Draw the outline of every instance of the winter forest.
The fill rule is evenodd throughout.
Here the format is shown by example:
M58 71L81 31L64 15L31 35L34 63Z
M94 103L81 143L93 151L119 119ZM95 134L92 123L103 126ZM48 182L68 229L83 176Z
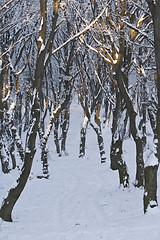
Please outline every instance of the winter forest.
M136 191L142 192L140 201L141 215L144 219L148 212L158 210L158 170L160 159L160 7L160 0L36 0L0 0L0 164L0 201L0 218L4 225L15 221L14 210L24 193L27 185L35 182L39 189L43 184L42 195L46 185L56 174L53 160L56 159L57 164L66 164L72 153L68 151L76 140L74 162L81 163L81 167L85 166L87 152L89 148L89 142L88 138L91 131L90 143L94 142L88 167L95 171L97 166L109 172L110 178L105 182L116 182L115 188L121 189L120 195L129 196L131 189L136 195ZM134 176L131 178L125 153L125 144L127 144L128 158L132 158L132 165L135 166ZM71 120L73 106L79 109L81 115ZM35 161L37 166L36 175L32 172ZM94 240L93 238L87 237L74 239ZM75 135L69 138L71 128ZM92 159L95 155L96 165L92 164ZM30 205L33 199L31 199L24 203ZM120 238L106 238L103 235L102 239L122 239ZM62 177L65 185L65 169ZM0 223L0 234L4 231ZM78 120L79 128L74 128ZM56 239L73 239L65 237ZM131 142L133 150L129 150ZM50 187L54 190L56 184ZM21 206L22 216L24 210ZM95 236L96 240L101 238ZM54 205L54 198L51 203ZM106 150L106 140L108 145ZM132 167L130 168L133 175Z

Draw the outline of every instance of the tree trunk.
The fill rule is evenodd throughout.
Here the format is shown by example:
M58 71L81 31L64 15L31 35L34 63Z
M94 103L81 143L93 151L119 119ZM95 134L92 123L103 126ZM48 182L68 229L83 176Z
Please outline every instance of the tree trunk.
M9 173L10 170L9 165L10 150L8 146L8 140L9 140L7 135L6 124L4 117L3 120L2 118L0 121L0 125L1 123L0 129L1 127L0 134L1 134L0 137L0 157L2 169L2 172L5 174ZM4 115L3 113L3 118L4 116Z
M44 178L48 179L49 177L49 171L48 156L48 149L47 151L46 146L42 145L41 150L41 160L43 167L43 176L37 176L37 178Z
M61 116L61 129L62 133L61 138L61 152L65 154L66 155L67 155L66 148L66 143L67 135L69 127L70 111L68 105L67 108L62 111Z
M122 153L122 144L120 144L120 139L116 140L113 133L112 134L112 140L110 150L110 162L111 160L110 166L112 170L118 170L118 162L121 157Z
M5 221L12 222L12 216L11 216L13 208L15 204L23 190L25 186L29 176L32 164L33 159L35 152L31 152L33 153L26 153L25 156L25 161L24 163L22 172L18 180L17 179L17 184L15 187L11 188L8 194L7 198L5 198L2 204L2 206L0 210L0 217Z
M160 2L159 0L155 1L147 0L152 16L154 29L154 37L155 53L156 67L157 71L155 75L156 75L156 78L155 78L157 86L157 87L158 105L156 123L156 127L155 140L159 140L157 142L157 157L160 163L160 123L159 125L160 119Z
M87 117L85 115L84 118L83 123L80 133L80 146L79 157L83 157L85 156L86 142L86 135L88 123L89 121Z
M96 133L97 135L97 139L100 153L101 163L105 163L106 161L105 151L104 147L104 143L102 133L101 127L97 125L95 127L91 122L90 124Z
M123 140L120 140L120 136L118 140L114 140L114 134L112 137L111 150L110 154L111 162L111 169L114 170L118 170L119 174L120 186L124 185L122 186L125 188L129 186L129 176L126 163L123 159L122 156L122 152L123 154L122 148Z
M15 143L19 153L21 160L24 161L24 151L21 139L17 133L17 129L14 127L11 128L12 133L12 137Z
M16 180L17 184L13 188L12 187L8 193L8 195L4 200L1 207L0 212L0 216L2 220L11 222L12 220L12 216L11 216L13 208L21 194L25 186L29 176L31 169L33 160L36 150L35 146L36 138L38 130L38 127L40 115L39 106L37 96L35 96L34 102L32 106L32 111L31 123L30 121L31 126L29 130L28 136L26 140L26 149L25 153L24 162L22 169L22 171L20 177Z
M158 100L158 107L156 117L156 124L154 138L154 142L155 142L157 146L156 145L157 150L156 155L159 163L160 161L160 111L160 2L159 0L155 1L147 0L152 16L154 29L154 39L155 51L156 69L157 71L155 75L156 75L157 92ZM157 178L158 164L153 166L148 166L148 168L145 168L145 183L144 204L144 212L146 212L147 208L150 205L152 209L158 205L157 200Z
M55 119L54 126L54 142L56 147L56 151L59 156L61 156L60 148L59 139L58 133L59 123L59 116Z
M144 167L143 152L143 143L141 139L139 138L135 141L136 143L136 166L137 168L136 173L136 177L135 184L133 184L137 187L141 187L144 186Z
M41 145L41 160L42 166L43 176L36 176L39 178L48 178L49 174L48 165L48 151L46 149L46 145L43 144L43 139L45 126L44 122L45 118L45 116L44 114L40 121L39 128L39 134ZM40 111L43 112L43 110Z
M117 90L116 97L116 105L113 111L113 115L112 130L112 139L110 152L111 168L113 170L117 170L118 168L118 163L119 159L122 159L121 154L122 156L122 145L124 136L126 131L127 117L126 108L125 110L124 102L122 105L122 101L121 96Z
M149 166L145 167L145 184L144 199L144 213L146 213L149 207L152 208L158 206L157 197L157 179L158 163L157 165L151 166Z
M120 90L120 92L126 104L127 112L129 116L130 124L130 130L133 138L136 144L137 157L136 155L137 170L136 185L136 186L140 187L143 186L144 178L144 170L143 165L144 167L143 156L143 140L139 137L138 132L138 130L136 124L136 113L134 109L132 101L129 95L123 78L123 74L121 71L121 67L120 65L117 69L116 74L118 86Z
M5 92L4 89L6 89L5 82L4 83L5 75L4 70L0 72L0 159L2 168L2 172L5 173L9 173L9 156L5 154L6 150L5 152L6 144L4 142L4 137L6 137L6 127L4 126L5 122L4 118L5 102L3 102L3 97L5 96ZM4 45L1 37L0 40L0 54L2 54L4 50ZM4 63L6 59L4 57L4 60L0 59L0 69L3 69L4 65ZM1 26L2 24L2 22L0 22Z
M112 139L110 151L111 169L114 170L118 170L119 174L120 186L122 186L122 184L124 188L129 186L129 175L127 170L127 166L122 156L123 152L122 147L124 138L126 131L127 119L128 121L127 111L124 103L124 99L123 101L120 94L117 90L116 99L116 104L115 108L113 112L112 134Z

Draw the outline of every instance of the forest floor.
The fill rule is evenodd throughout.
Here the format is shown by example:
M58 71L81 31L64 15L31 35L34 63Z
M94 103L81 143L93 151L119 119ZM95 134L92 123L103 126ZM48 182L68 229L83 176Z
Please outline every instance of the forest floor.
M40 153L37 146L37 153L34 162L31 175L26 187L16 205L13 212L13 223L8 223L0 220L0 240L98 240L144 240L160 240L160 212L159 207L143 215L143 189L138 189L134 188L133 184L135 177L135 148L133 140L126 140L124 144L124 158L127 163L130 176L130 188L124 190L119 187L118 171L112 171L109 166L109 152L111 137L109 126L103 129L104 138L107 160L104 164L100 164L99 152L95 133L92 128L88 128L86 148L86 156L82 159L78 159L79 144L80 136L79 134L83 116L82 112L78 106L73 104L71 108L71 121L67 141L67 156L59 157L56 155L53 140L53 136L50 137L49 148L49 165L50 175L49 179L38 179L37 176L41 174L41 165L39 157ZM1 202L10 186L16 179L16 174L13 170L9 175L0 174L0 200ZM158 200L160 203L159 185L158 180Z

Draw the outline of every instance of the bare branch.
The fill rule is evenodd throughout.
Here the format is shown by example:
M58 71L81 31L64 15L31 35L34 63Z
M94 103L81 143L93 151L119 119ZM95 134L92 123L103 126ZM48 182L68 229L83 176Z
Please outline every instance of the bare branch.
M32 35L38 32L39 31L35 31L26 35L21 38L16 42L8 49L2 54L0 55L0 59L1 59L14 48L17 44L21 42Z
M93 61L92 62L94 66L95 74L102 89L104 91L109 102L114 105L115 104L113 100L112 101L111 97L109 97L107 92L102 83L97 70L95 65Z
M85 43L86 46L93 52L100 56L104 61L110 65L112 65L113 67L114 63L115 59L114 61L110 55L109 54L109 58L105 57L101 52L88 44Z
M150 38L149 37L146 33L140 30L140 29L129 23L123 19L121 20L129 27L134 30L138 32L138 33L146 38L147 38L147 40L152 44L150 45L154 46L154 41Z
M68 39L68 40L61 45L59 47L52 51L52 55L56 53L57 52L66 45L70 42L79 37L85 33L89 30L90 30L90 28L94 26L98 20L99 20L106 10L107 7L105 7L97 17L94 21L93 21L84 29Z
M0 10L0 12L4 10L5 9L7 9L10 4L16 0L12 0L10 1L4 5L3 6Z

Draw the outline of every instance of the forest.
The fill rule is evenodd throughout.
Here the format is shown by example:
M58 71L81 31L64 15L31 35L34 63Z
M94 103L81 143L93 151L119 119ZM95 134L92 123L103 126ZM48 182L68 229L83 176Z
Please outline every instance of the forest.
M157 177L160 158L160 17L160 0L48 0L20 0L0 0L0 151L1 173L7 176L18 169L19 173L14 186L10 188L0 205L0 218L5 221L13 222L12 212L23 191L30 176L37 148L40 152L39 161L43 172L36 178L48 180L50 176L48 142L52 134L56 152L59 157L67 155L67 138L70 125L70 111L71 105L76 99L83 113L83 120L80 132L78 158L83 159L86 153L87 144L86 140L89 127L94 131L99 151L99 162L103 165L107 161L103 131L110 123L111 129L110 155L109 164L111 169L117 172L119 179L119 186L123 189L129 188L131 184L136 188L143 188L143 212L146 213L150 209L158 208L157 187ZM135 159L136 168L135 181L131 183L127 165L123 155L123 142L131 139L134 143L136 152Z

